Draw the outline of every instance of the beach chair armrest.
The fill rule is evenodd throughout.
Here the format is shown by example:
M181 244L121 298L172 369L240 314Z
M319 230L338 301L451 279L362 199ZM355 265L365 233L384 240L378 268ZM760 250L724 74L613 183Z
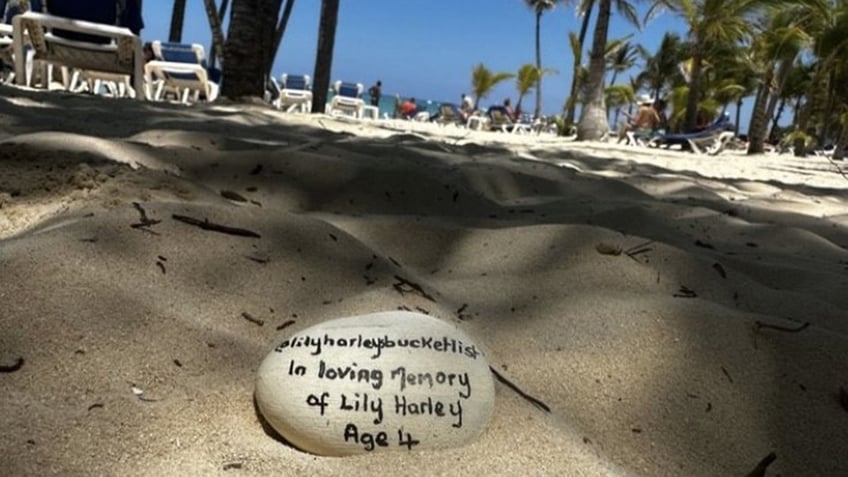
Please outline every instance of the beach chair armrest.
M35 20L43 26L51 28L56 28L88 34L96 34L117 39L121 37L139 38L127 28L79 20L70 19L37 12L25 12L25 13L15 16L13 20L13 31L20 31L21 23L26 20Z

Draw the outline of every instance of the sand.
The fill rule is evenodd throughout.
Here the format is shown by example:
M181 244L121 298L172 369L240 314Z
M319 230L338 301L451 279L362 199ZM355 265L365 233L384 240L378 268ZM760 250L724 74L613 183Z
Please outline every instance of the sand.
M765 475L848 475L848 404L840 404L839 387L848 388L848 192L847 164L814 157L721 155L710 156L485 132L405 122L366 122L284 114L265 107L221 103L188 107L0 87L0 366L25 360L17 371L0 373L0 467L6 475L602 475L694 476L745 475L772 451L777 456ZM478 441L462 448L327 458L297 451L263 428L252 400L254 374L263 357L285 336L330 318L397 309L421 310L459 326L484 346L493 367L552 410L545 412L500 383L492 422ZM260 238L206 231L174 219L176 214L252 231ZM434 299L394 289L399 277L418 284ZM242 318L243 311L265 322L263 327Z

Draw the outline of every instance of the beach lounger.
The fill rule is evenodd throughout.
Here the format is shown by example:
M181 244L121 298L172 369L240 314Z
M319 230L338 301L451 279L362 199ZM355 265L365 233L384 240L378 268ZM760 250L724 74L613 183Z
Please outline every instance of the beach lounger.
M114 0L51 0L48 6L49 14L29 11L13 17L13 49L15 60L15 80L19 85L27 82L25 45L29 43L34 51L33 59L44 64L110 75L118 75L129 78L137 99L143 98L142 48L139 38L132 28L141 29L140 8L135 0L125 0L121 3ZM122 12L118 8L119 3L126 7ZM130 27L118 26L119 22ZM49 79L44 84L49 87Z
M723 151L728 143L735 137L735 133L731 131L722 131L717 134L709 136L699 137L689 139L689 144L693 152L701 154L716 155Z
M340 81L336 81L333 86L333 90L335 94L330 103L328 113L332 115L348 115L357 118L361 118L363 108L365 104L364 100L360 97L364 88L361 83L349 83Z
M697 153L705 153L714 155L720 152L724 147L735 135L732 131L734 125L730 122L728 114L724 114L711 124L705 128L701 130L689 133L678 133L658 135L652 138L648 141L648 146L657 147L664 147L679 146L683 149L689 149Z
M508 112L504 106L491 106L486 113L488 120L486 126L491 130L517 134L531 133L532 128L529 124L519 123L516 122L511 119Z
M214 101L218 95L219 87L211 78L205 64L205 52L203 46L199 44L186 44L155 41L151 44L154 60L147 62L144 67L145 75L148 85L155 90L150 94L154 100L162 100L168 94L173 94L182 104L189 104L190 99L196 102L202 98L208 101Z
M285 109L285 111L290 113L299 110L304 113L308 113L311 107L312 101L311 80L308 75L294 75L282 74L281 79L279 95L274 104L277 109Z
M441 103L436 113L430 117L430 121L434 122L440 125L451 125L464 126L465 122L457 104L449 103Z

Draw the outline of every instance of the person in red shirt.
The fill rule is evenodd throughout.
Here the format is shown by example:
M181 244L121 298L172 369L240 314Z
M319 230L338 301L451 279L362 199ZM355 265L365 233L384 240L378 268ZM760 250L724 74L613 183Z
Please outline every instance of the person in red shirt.
M400 109L401 116L406 119L412 118L416 114L417 108L415 98L411 98L401 104Z

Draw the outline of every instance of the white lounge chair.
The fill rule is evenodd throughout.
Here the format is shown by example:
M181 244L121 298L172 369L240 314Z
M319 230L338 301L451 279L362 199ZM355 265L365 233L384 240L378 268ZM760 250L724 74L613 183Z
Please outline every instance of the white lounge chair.
M208 101L213 101L217 98L219 88L217 84L209 78L209 73L205 66L205 52L202 45L196 44L164 43L156 40L150 44L155 58L144 65L145 76L148 85L156 90L150 93L154 100L162 100L167 92L173 92L183 104L188 104L190 98L199 102L201 94Z
M728 142L734 138L735 134L731 131L724 131L717 134L709 136L687 139L692 149L695 153L712 155L716 155L723 151Z
M358 118L362 118L362 111L365 104L364 100L360 96L364 88L361 83L347 83L340 81L336 81L333 88L335 95L332 99L329 105L329 114L334 115L349 115Z
M299 110L304 113L308 112L312 103L311 78L307 75L293 75L283 74L281 77L281 87L279 95L274 104L277 109L282 109L290 113Z
M144 95L142 67L143 59L140 39L127 28L33 12L26 12L15 17L13 21L13 46L15 65L15 79L18 84L25 84L27 79L24 47L26 38L34 51L34 60L57 66L125 76L130 76L136 99L142 99ZM83 40L72 35L86 35Z

